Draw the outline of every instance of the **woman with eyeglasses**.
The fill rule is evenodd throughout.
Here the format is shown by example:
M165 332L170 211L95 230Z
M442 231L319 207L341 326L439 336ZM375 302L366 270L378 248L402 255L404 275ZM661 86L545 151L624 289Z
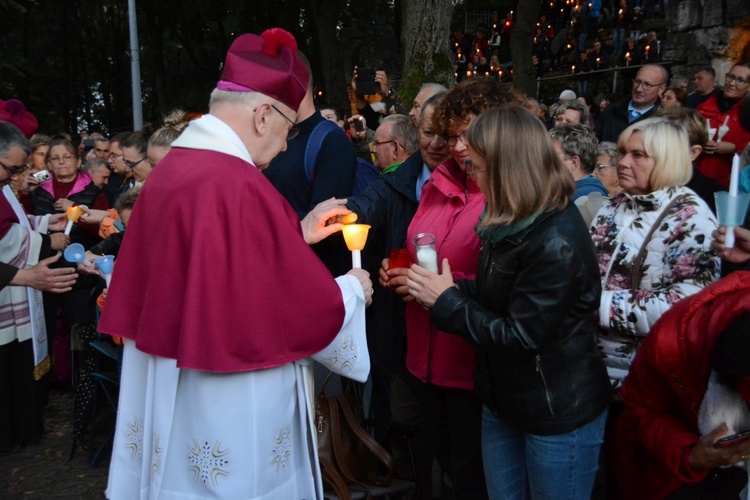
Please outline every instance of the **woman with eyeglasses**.
M470 158L469 170L487 202L475 230L482 247L475 279L454 279L453 260L443 258L440 276L416 265L408 272L410 291L420 305L431 308L430 319L435 326L476 348L475 390L482 403L481 442L489 498L539 498L578 499L591 497L611 392L605 368L595 342L595 314L601 289L596 259L587 229L572 200L575 189L573 179L557 154L543 124L524 108L511 104L481 113L473 122L466 133Z
M750 141L750 130L745 129L739 121L739 113L741 105L750 90L750 61L744 61L733 66L726 75L722 90L715 93L696 108L707 121L709 136L702 156L696 168L707 177L714 179L725 186L729 186L729 177L734 153L741 153Z
M615 143L604 141L598 144L597 149L597 162L594 170L594 174L604 186L607 191L609 198L613 198L622 192L622 188L619 184L617 176L617 149Z
M72 205L84 205L102 210L108 209L109 205L106 197L99 188L95 186L89 174L80 170L81 160L77 148L66 139L58 137L52 139L47 156L47 167L51 174L51 179L36 185L31 193L32 212L36 215L63 213ZM44 293L44 309L48 343L51 353L55 346L57 313L61 308L68 327L94 323L94 311L89 302L89 293L98 283L98 277L79 274L72 290L62 294ZM73 226L70 235L71 243L80 243L87 249L100 240L98 233L98 225L86 223L82 216ZM68 383L70 369L64 369L59 357L55 372L60 384L65 387ZM58 353L68 351L70 344L66 339L58 344ZM61 259L55 266L72 265Z
M140 188L148 177L154 168L148 157L148 146L153 130L144 128L131 134L121 145L121 149L123 157L123 162L131 171L135 180L135 187Z
M430 320L430 313L413 300L406 285L406 269L388 269L384 267L380 274L387 273L389 287L408 301L406 308L407 352L406 367L415 378L430 421L433 448L442 469L450 478L456 498L482 499L487 495L482 471L480 441L481 403L473 390L474 349L468 341L440 331ZM485 78L464 81L449 91L437 104L433 113L433 131L445 138L451 159L436 167L422 190L418 208L407 230L406 245L412 256L412 262L418 262L414 240L421 232L435 235L435 245L439 259L449 258L453 266L453 276L457 279L474 277L479 256L480 242L474 230L485 202L484 198L471 174L465 171L464 164L469 158L465 133L476 116L488 109L510 102L522 104L523 100L507 86Z
M55 138L51 140L46 160L47 166L52 178L40 184L30 180L32 212L36 215L41 215L65 212L68 208L74 205L83 205L102 210L109 208L109 204L101 189L95 186L89 174L81 170L81 160L77 148L64 138ZM87 249L99 240L97 225L86 224L85 219L81 218L73 227L70 235L72 243L79 242Z

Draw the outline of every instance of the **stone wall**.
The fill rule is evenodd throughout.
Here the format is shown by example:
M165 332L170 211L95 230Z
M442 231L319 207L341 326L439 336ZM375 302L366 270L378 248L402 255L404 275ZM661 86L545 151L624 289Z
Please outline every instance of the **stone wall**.
M710 64L716 72L718 85L723 84L724 76L733 63L750 58L750 0L671 0L666 8L668 33L662 58L676 62L672 68L672 74L686 77L692 81L693 74L701 67Z

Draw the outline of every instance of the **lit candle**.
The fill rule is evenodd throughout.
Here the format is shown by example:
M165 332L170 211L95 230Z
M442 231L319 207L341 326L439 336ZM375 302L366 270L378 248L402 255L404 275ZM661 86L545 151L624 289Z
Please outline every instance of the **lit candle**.
M342 233L348 248L352 253L352 268L361 268L361 251L364 247L366 242L369 230L371 226L366 224L349 224L342 227Z
M68 222L64 231L64 235L70 235L72 228L73 224L78 220L83 213L83 210L78 206L72 206L67 209L66 215Z
M648 60L649 56L650 46L647 45L645 48L645 59Z
M574 74L575 73L575 69L576 67L577 66L573 65L571 70L571 74Z
M631 60L631 56L629 52L627 52L625 56L626 60L626 66L629 66L629 64Z

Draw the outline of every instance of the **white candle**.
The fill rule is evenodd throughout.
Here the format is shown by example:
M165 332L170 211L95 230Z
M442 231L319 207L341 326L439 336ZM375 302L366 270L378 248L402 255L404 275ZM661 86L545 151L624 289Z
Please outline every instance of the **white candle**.
M437 253L433 248L426 247L420 248L417 252L417 260L419 265L432 272L438 274Z
M737 198L738 194L739 181L740 159L739 155L735 153L733 160L730 176L729 197L727 209L729 212L728 216L730 220L736 219L736 214L738 202ZM726 226L725 245L726 248L733 248L735 240L734 230L734 226Z
M73 220L68 220L64 232L65 235L70 235L74 222Z
M740 162L740 158L739 154L735 154L733 159L730 177L729 194L735 197L738 195L739 180Z
M361 251L359 250L352 250L352 267L355 268L361 268Z

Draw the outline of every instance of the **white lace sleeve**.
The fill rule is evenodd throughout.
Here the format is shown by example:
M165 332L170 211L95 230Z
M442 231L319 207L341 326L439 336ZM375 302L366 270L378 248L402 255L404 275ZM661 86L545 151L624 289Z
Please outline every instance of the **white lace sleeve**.
M365 325L365 299L360 283L354 276L344 275L335 279L341 290L346 311L342 329L330 344L311 358L321 363L331 370L352 379L363 382L367 379L370 368L369 351L368 353Z

